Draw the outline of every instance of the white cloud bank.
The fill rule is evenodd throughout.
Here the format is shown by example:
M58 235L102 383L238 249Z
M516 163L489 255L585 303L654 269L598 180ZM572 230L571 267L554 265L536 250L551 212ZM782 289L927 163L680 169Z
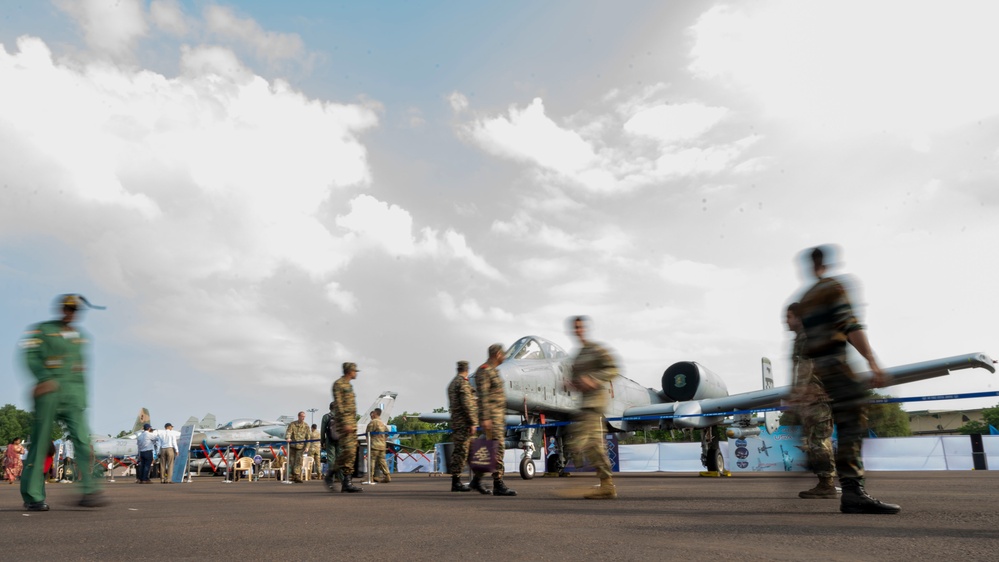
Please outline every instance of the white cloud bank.
M73 62L57 60L41 39L21 37L14 51L0 50L0 140L0 236L37 235L86 255L91 274L107 291L132 298L143 312L134 333L180 352L206 372L249 374L266 383L293 373L306 383L314 376L316 339L323 339L323 357L345 348L326 334L312 332L285 309L291 305L271 302L273 280L296 273L307 280L305 291L330 313L355 314L365 305L339 276L363 249L424 260L454 262L489 279L502 280L501 273L468 245L464 235L453 229L416 228L410 211L355 191L369 187L373 179L361 134L379 124L375 108L364 104L343 104L308 98L281 80L267 80L248 68L232 50L218 45L181 46L178 76L170 77L146 70L131 70L76 51ZM223 10L210 10L213 29L247 41L261 36L277 56L297 57L299 47ZM172 3L151 6L157 24L182 33L186 18ZM137 34L121 32L117 43L129 47ZM73 9L92 8L84 2Z
M656 185L679 178L708 177L736 168L747 149L760 139L757 135L737 137L721 141L705 138L729 114L726 108L709 106L696 102L671 103L663 98L659 86L627 100L613 100L602 115L572 115L559 124L547 114L543 99L536 98L524 108L512 106L505 115L489 116L481 115L461 126L460 132L489 153L531 165L547 178L594 193L608 195ZM465 113L469 103L463 96L452 94L452 107L459 113Z

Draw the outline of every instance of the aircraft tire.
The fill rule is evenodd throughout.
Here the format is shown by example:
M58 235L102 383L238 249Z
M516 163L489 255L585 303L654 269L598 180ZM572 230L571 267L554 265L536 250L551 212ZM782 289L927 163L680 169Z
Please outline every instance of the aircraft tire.
M724 472L725 467L724 457L719 446L713 446L708 450L707 459L707 464L706 469L709 471L720 472L718 473Z
M523 480L528 480L533 479L536 471L536 468L532 459L528 458L523 458L520 464L520 474Z

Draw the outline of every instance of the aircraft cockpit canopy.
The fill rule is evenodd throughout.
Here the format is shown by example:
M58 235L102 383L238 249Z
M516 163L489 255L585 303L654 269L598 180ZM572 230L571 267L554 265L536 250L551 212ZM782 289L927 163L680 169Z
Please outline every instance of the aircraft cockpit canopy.
M566 358L568 355L561 347L547 340L533 336L527 336L518 340L510 347L506 353L506 360L560 360Z
M254 428L264 426L277 425L277 422L267 421L258 419L240 418L231 421L223 425L221 425L216 429L223 430L245 429Z

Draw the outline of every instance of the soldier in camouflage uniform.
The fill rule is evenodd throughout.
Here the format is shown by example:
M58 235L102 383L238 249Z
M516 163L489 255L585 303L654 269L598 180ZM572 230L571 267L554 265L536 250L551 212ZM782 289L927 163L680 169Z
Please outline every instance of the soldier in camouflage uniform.
M335 467L335 463L338 456L339 448L339 435L331 433L330 423L331 419L335 421L335 402L331 402L329 406L329 412L324 415L321 422L321 445L326 453L327 472L324 478L324 482L328 489L332 491L334 486L334 479L338 478Z
M570 448L578 467L585 460L595 467L600 483L599 487L586 493L584 497L591 499L613 499L618 496L612 478L611 465L606 448L604 429L604 414L609 404L613 380L619 373L613 358L606 348L586 338L587 317L580 316L572 319L573 331L582 346L573 361L571 378L568 385L582 393L581 405L570 428L572 435Z
M789 305L786 314L786 321L789 330L795 333L795 337L792 354L792 396L790 401L799 417L804 445L811 470L817 475L819 482L814 488L799 493L799 497L807 499L835 499L839 496L835 484L835 468L833 462L832 434L833 430L832 412L829 403L829 399L822 387L821 381L816 378L811 362L804 354L806 339L800 319L800 304L796 302Z
M303 457L307 450L307 441L310 437L311 432L309 427L305 420L306 413L303 411L298 413L298 420L290 423L286 431L285 439L288 440L289 466L291 474L295 483L300 483L304 482L302 471L303 465Z
M20 343L28 369L37 381L32 393L34 408L31 433L32 445L25 460L20 489L25 508L30 511L48 511L49 507L45 502L45 478L44 467L53 424L57 420L64 422L74 446L81 469L79 473L83 496L78 505L85 507L100 507L109 503L100 491L100 483L94 479L90 468L93 464L86 411L86 387L85 382L87 334L74 323L82 306L97 308L80 295L70 294L58 297L57 306L60 318L31 326Z
M371 418L366 430L370 436L369 456L372 474L372 479L382 483L390 483L391 479L389 473L389 468L386 459L386 444L388 427L380 418L382 411L380 408L374 408L371 413ZM379 471L383 474L383 478L377 479Z
M313 460L311 472L312 475L318 475L320 472L320 465L321 461L320 452L321 435L316 424L312 424L310 434L308 448L309 454Z
M448 468L452 478L451 492L469 492L471 487L461 482L461 476L468 458L469 444L476 427L476 423L478 419L478 409L474 395L468 380L468 361L458 361L457 366L457 373L448 386L448 398L452 436L453 449Z
M840 510L845 513L864 513L895 514L900 511L900 506L882 502L868 495L864 487L864 470L861 455L862 440L868 432L867 414L868 384L857 379L847 363L846 344L850 344L866 359L873 376L871 383L875 388L884 386L887 381L875 358L862 325L858 321L854 314L846 291L842 284L833 278L825 277L828 249L814 248L810 254L812 272L817 281L800 300L801 321L806 335L805 354L812 362L815 378L820 381L830 401L833 418L838 430L838 446L836 454L836 470L839 475L842 491Z
M474 376L478 395L480 422L480 426L487 438L497 443L497 467L493 475L493 488L491 492L493 496L516 496L516 492L506 486L503 480L504 470L505 437L505 420L506 404L504 383L497 369L504 359L504 350L502 344L493 344L488 349L488 360L478 368ZM488 495L491 491L480 482L484 473L475 472L470 483L470 488Z
M336 429L339 434L339 449L335 465L341 480L341 492L352 493L358 493L363 491L360 487L356 487L351 483L357 452L357 424L356 401L351 381L355 379L358 371L355 363L347 362L342 365L343 376L333 383L332 390L334 401L334 416Z

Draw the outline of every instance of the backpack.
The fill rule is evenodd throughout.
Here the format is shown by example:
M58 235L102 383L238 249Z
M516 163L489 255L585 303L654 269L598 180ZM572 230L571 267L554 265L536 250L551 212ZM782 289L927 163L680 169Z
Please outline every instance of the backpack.
M328 414L328 420L327 425L325 429L327 441L333 443L339 441L339 434L336 428L335 418L332 414Z

